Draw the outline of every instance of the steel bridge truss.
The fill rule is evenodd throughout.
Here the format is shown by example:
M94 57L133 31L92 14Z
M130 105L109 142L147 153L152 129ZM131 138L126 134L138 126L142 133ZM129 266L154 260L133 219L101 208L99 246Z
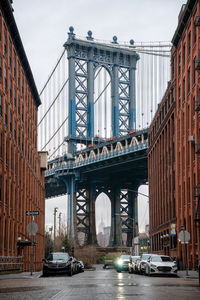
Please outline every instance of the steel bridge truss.
M135 88L135 77L136 63L139 58L138 54L132 49L117 47L117 43L114 39L113 44L109 45L94 42L90 34L85 40L76 39L72 28L70 28L69 37L64 46L67 51L69 67L69 120L69 138L74 139L88 138L90 139L94 138L94 83L95 77L94 75L96 70L103 67L107 70L111 78L112 120L112 135L116 137L127 134L131 130L136 128L136 111ZM77 149L74 141L69 147L69 151L72 153Z
M95 202L97 198L101 193L105 193L109 198L111 202L111 212L112 218L110 236L110 246L119 246L125 243L128 247L132 245L133 237L136 236L138 219L137 218L137 199L135 193L124 190L120 190L115 187L111 188L107 187L103 188L96 187L94 191L93 188L87 187L87 189L78 189L76 193L76 218L77 236L75 236L75 240L81 245L86 244L97 244L96 230L95 221Z

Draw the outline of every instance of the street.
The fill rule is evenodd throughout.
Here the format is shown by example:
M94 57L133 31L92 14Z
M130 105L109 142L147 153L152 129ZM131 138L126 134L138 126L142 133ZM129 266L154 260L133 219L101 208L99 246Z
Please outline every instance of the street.
M180 277L150 277L133 274L129 274L128 272L117 273L114 269L108 269L104 270L101 265L95 265L96 270L87 270L83 273L76 274L71 277L67 276L54 276L42 278L40 273L35 273L31 278L30 273L13 274L5 275L0 275L0 300L27 300L38 299L44 300L48 299L57 300L76 300L85 299L89 300L100 299L102 300L107 299L146 299L150 300L171 299L169 300L179 299L183 300L188 299L200 300L200 287L198 287L198 279L192 277L188 278Z

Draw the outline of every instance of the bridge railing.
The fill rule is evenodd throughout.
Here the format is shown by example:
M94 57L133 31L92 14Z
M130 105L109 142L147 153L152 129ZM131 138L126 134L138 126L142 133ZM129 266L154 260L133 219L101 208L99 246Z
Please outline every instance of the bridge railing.
M59 161L56 165L56 161L51 165L49 165L49 169L46 171L45 176L50 176L60 171L65 170L75 169L78 168L101 161L120 156L126 155L126 154L142 150L148 148L148 143L147 141L140 144L117 150L103 154L96 155L95 157L89 157L86 159L76 162L76 161L72 163L64 161Z

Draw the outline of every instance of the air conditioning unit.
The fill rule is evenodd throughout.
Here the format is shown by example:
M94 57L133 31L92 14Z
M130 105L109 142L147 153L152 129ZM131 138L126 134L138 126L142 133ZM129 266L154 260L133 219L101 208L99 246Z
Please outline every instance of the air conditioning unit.
M189 136L189 141L191 142L195 142L195 137L193 136Z

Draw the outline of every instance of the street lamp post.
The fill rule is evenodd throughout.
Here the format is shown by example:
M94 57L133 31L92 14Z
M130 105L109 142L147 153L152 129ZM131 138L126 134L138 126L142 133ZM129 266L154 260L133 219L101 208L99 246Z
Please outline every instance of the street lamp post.
M150 233L149 231L150 235L150 251L152 254L152 231L151 220L150 205L150 196L147 195L143 193L139 192L135 190L129 189L127 189L127 191L134 192L139 194L143 196L148 198L149 199L148 203L149 201L149 223Z

